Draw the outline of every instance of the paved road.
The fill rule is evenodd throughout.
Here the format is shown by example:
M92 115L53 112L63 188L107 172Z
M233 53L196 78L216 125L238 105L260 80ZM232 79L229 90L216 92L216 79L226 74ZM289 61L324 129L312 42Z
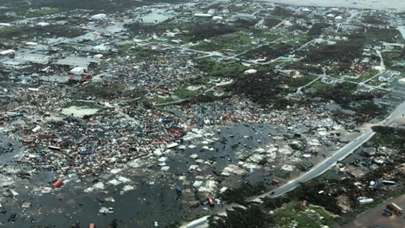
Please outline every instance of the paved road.
M331 168L336 165L337 162L342 160L353 152L374 136L375 132L370 129L365 132L343 147L334 153L334 154L315 166L310 170L299 177L290 181L278 188L272 191L258 196L252 197L246 201L254 202L252 201L260 202L264 198L268 197L275 198L283 195L295 189L301 185L301 183L304 183L321 175ZM181 226L181 228L204 228L208 227L208 215ZM227 209L231 209L233 207L238 205L235 204L231 204L222 209L220 213L224 213Z
M305 173L295 179L290 181L276 189L268 193L267 193L255 198L270 197L275 198L287 193L293 190L298 187L302 184L321 175L334 166L335 166L338 161L342 161L374 136L375 132L369 127L359 136L338 150L329 157L324 160ZM389 125L393 123L405 115L405 101L396 107L396 108L386 119L380 122L380 125Z
M342 161L374 136L375 132L369 126L362 134L338 150L329 157L324 160L305 173L295 179L292 180L272 191L261 195L250 198L248 201L255 201L260 202L262 198L268 197L275 198L283 195L297 188L303 183L307 182L321 175L327 171L331 168L335 166L338 161ZM405 101L396 107L396 108L386 119L380 122L380 125L384 125L386 126L396 122L399 118L404 117L405 113ZM182 228L203 228L208 227L208 216L195 220L190 223L183 225ZM228 209L232 208L236 204L227 205L220 213L224 213Z
M334 166L335 166L338 161L341 161L351 154L357 149L374 136L376 134L370 128L368 130L338 150L331 156L319 163L307 172L297 178L290 181L278 188L268 193L262 195L257 198L270 197L274 198L285 194L286 193L291 191L298 187L302 184L321 175Z

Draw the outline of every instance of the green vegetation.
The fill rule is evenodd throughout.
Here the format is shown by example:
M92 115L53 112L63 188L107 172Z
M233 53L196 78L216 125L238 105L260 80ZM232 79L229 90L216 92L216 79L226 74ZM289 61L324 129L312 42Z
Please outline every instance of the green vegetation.
M376 126L372 128L378 134L373 138L373 142L379 145L390 146L388 147L399 149L405 149L404 138L405 140L405 130L398 128L380 126Z
M382 53L384 60L386 66L394 70L397 70L403 72L405 71L405 61L404 63L405 55L405 48L401 48L403 49L397 50L387 51Z
M55 7L43 7L39 8L32 8L27 10L21 11L18 12L19 15L27 17L41 17L58 13L60 12L60 9Z
M283 44L273 45L268 45L257 48L249 51L243 55L243 59L244 58L252 59L265 58L269 60L276 58L277 58L286 54L291 50L292 46L288 44L282 43Z
M270 28L274 27L275 26L281 22L282 20L276 18L268 17L264 19L264 25Z
M371 69L367 71L360 75L358 79L356 79L354 80L359 82L367 80L377 75L380 72L377 70Z
M68 38L76 37L83 34L83 30L81 28L74 26L59 25L53 24L55 25L51 25L42 27L35 26L37 27L26 26L10 27L6 27L0 28L0 38L7 38L5 39L18 37L20 38L25 37L31 36L29 37L42 37L46 36L47 37L51 36L60 37L70 37Z
M308 35L315 38L315 37L319 37L323 32L324 29L330 27L331 25L327 23L315 23L308 32Z
M131 43L126 43L118 46L118 51L120 54L129 55L136 58L138 60L157 60L161 56L163 52L159 50L155 50L148 48L137 46Z
M380 15L366 15L368 16L364 16L362 22L363 20L363 23L371 24L382 25L386 25L389 23Z
M215 36L209 41L201 41L198 45L193 47L193 48L206 51L220 51L233 50L237 52L242 52L242 51L251 49L255 47L260 43L268 43L273 41L280 37L280 35L276 33L265 31L258 30L248 31L241 30L239 31L223 35Z
M221 198L227 202L240 203L244 204L244 199L250 196L254 196L263 193L266 188L264 183L260 183L253 185L247 182L243 182L239 188L231 189L228 190L221 195Z
M135 22L131 24L127 24L126 26L131 33L138 34L151 34L156 33L158 34L164 31L163 30L159 25L150 24L146 24L139 22Z
M381 42L381 41L390 43L403 42L402 36L398 30L393 28L386 28L384 29L371 27L366 29L366 31L358 31L360 32L351 37L363 39L364 43L365 44L370 43Z
M13 9L15 10L11 10L7 8L6 9L8 10L0 9L0 21L5 22L7 22L19 19L25 18L42 17L55 14L61 12L60 9L52 7L27 8L29 7L29 5L22 4L20 5L12 5Z
M9 38L17 36L23 34L22 30L20 30L16 27L0 27L0 38Z
M0 21L5 22L10 22L17 19L16 15L11 15L7 14L1 10L0 11Z
M247 67L243 65L239 62L233 61L223 61L219 62L211 59L202 59L197 61L196 66L201 71L205 72L208 77L227 78L236 78L242 76L244 71L248 69Z
M244 50L249 47L251 46L252 38L248 33L239 31L241 32L237 32L220 36L215 37L214 39L208 42L204 41L201 41L198 45L193 47L193 48L206 51L222 51L231 49L234 50Z
M349 71L352 64L354 60L361 57L364 45L363 41L360 39L354 39L347 41L339 41L333 45L325 45L318 48L312 50L306 57L305 62L313 64L327 64L338 63L335 70L339 72L345 72Z
M116 81L113 81L109 82L92 82L83 86L77 95L78 97L82 97L89 96L105 99L112 99L120 97L124 98L135 98L140 97L144 95L144 92L140 89L135 89L127 88L129 87L125 84L121 82Z
M153 98L153 102L159 106L159 105L188 102L194 103L203 102L210 102L228 97L231 95L229 90L230 84L225 84L217 87L216 84L222 80L220 78L206 77L199 77L188 80L184 82L172 91L166 96L158 96ZM229 81L231 83L233 82Z
M290 91L291 88L288 87L287 82L288 77L276 73L270 69L266 69L266 71L259 70L255 75L244 75L236 79L234 84L232 86L232 92L235 94L242 94L244 95L254 102L260 105L265 107L270 106L277 109L282 109L291 104L292 101L288 100L286 96Z
M233 228L244 228L248 227L251 228L255 228L270 227L266 219L266 214L257 206L251 206L247 208L241 208L237 207L227 211L227 217L218 216L214 216L210 217L209 226L215 228L222 228L226 227Z
M331 84L324 83L320 81L316 81L312 86L315 90L315 91L312 96L316 96L321 97L325 99L333 100L338 103L344 105L349 103L352 96L354 98L354 94L357 88L356 84L349 83L343 82L345 83L339 83L335 85Z
M357 91L357 86L356 84L344 82L333 85L324 83L320 81L318 81L311 85L310 95L314 97L320 97L327 100L332 100L339 104L342 107L356 112L355 119L362 122L370 120L386 113L386 110L382 107L374 103L373 98L381 96L381 93L372 93L370 92L366 93Z
M167 31L171 31L175 29L182 30L188 30L189 26L190 26L188 23L184 22L173 21L169 20L162 23L156 24L147 24L140 22L136 22L129 24L125 25L130 33L137 36L144 35L150 35L154 34L161 35ZM187 40L191 39L190 38L183 34L178 34L179 38L184 38Z
M182 86L178 88L173 92L173 95L181 99L189 99L195 96L200 94L201 93L201 89L197 90L190 90L189 91L188 86Z
M276 7L275 7L273 11L271 13L272 15L282 17L286 17L293 16L293 11L292 11L288 9L283 7L278 6Z
M297 78L292 77L288 77L286 82L290 89L295 91L297 89L300 87L305 85L312 81L316 78L316 76L310 75L305 75L301 77L295 77Z
M325 226L333 226L335 219L335 215L330 213L322 207L313 205L306 207L301 206L299 202L293 201L276 210L273 216L274 225L277 227L284 228L296 227L305 228L313 228Z
M298 35L290 36L287 35L283 41L285 44L290 45L296 48L297 48L303 44L311 40L311 37L306 34L302 34Z
M33 7L48 7L57 8L65 10L86 9L95 11L110 12L115 12L115 11L128 9L128 7L135 7L142 4L138 2L131 0L122 0L118 1L104 0L57 0L59 1L51 0L42 0L38 1L34 1L31 3ZM151 3L157 0L150 0Z
M187 34L187 35L191 41L197 41L214 37L226 34L234 33L234 32L238 31L238 29L229 25L225 24L221 24L213 22L203 22L201 23L196 23L192 25L189 26L189 34Z
M323 74L323 71L321 66L312 64L300 61L298 62L293 62L287 65L288 69L292 69L297 70L304 74Z
M323 98L333 100L338 103L341 104L347 104L350 98L354 96L354 92L355 92L357 88L356 84L349 83L343 82L345 83L339 83L335 85L324 83L320 81L316 81L312 86L316 91L315 90L314 96L318 96Z
M363 53L363 49L369 45L384 42L401 42L402 40L399 32L395 29L364 28L356 33L349 35L349 39L346 41L337 41L336 44L330 45L324 45L309 52L304 60L305 63L328 65L332 67L331 69L332 73L341 74L348 73L352 73L351 67L356 59L361 59Z

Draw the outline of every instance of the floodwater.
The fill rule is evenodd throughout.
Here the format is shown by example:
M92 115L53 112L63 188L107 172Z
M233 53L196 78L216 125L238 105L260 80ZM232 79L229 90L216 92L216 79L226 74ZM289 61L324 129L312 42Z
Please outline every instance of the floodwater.
M4 133L0 133L0 165L3 165L17 160L21 157L23 156L23 152L22 147L19 143L3 134Z
M170 170L165 173L159 172L160 168L157 164L148 164L148 168L124 170L121 174L131 179L129 184L135 188L122 194L123 184L115 186L107 183L108 179L115 178L114 175L102 175L96 179L90 178L79 182L77 177L74 177L61 188L47 193L41 193L35 186L50 186L50 182L55 178L53 172L44 170L30 179L16 179L13 189L18 192L18 201L13 197L4 199L0 212L0 225L7 225L7 227L69 227L77 222L83 227L95 222L97 226L106 227L129 227L133 228L140 227L164 227L177 224L182 221L190 219L194 215L210 212L208 211L203 212L204 207L192 208L182 198L178 198L174 187L178 182L178 176L184 175L192 181L193 177L188 171L189 165L194 163L190 155L197 152L201 158L215 161L215 165L208 169L203 168L202 175L213 175L213 173L220 173L224 167L235 162L237 158L236 154L243 148L250 148L250 152L261 145L272 142L271 136L280 135L283 131L268 125L244 124L238 124L220 129L215 135L220 140L212 144L213 151L204 150L204 143L194 148L188 148L184 150L175 150L173 154L168 155L168 163ZM245 180L252 184L264 182L267 186L271 185L271 175L263 173L261 169L246 175ZM105 189L100 191L84 192L85 186L92 186L95 181L105 182ZM103 207L112 208L112 213L102 214L98 211ZM226 183L240 183L240 178L229 178ZM21 208L22 202L29 202L32 204L27 208ZM4 177L0 177L2 182L11 181ZM106 199L112 197L114 202Z
M31 208L21 210L21 206L15 205L15 207L6 207L7 212L0 214L0 224L7 224L7 227L70 227L74 224L80 224L80 227L87 227L88 224L94 223L101 227L114 227L114 223L119 227L129 227L133 228L142 227L153 227L155 223L166 226L180 220L182 215L187 208L183 208L180 201L176 199L175 191L170 188L168 184L163 181L160 183L151 183L145 178L137 178L132 180L136 183L135 189L124 194L120 194L120 191L111 187L107 190L111 192L108 196L112 196L115 202L109 202L105 200L106 194L102 192L97 192L84 194L79 186L71 186L75 183L70 184L56 192L40 196L24 194L20 197L31 203ZM100 215L99 210L102 207L111 207L113 212L110 214ZM14 222L10 222L10 218L13 214L17 214Z
M263 0L266 1L278 3L285 4L308 6L335 7L343 7L356 8L379 9L394 9L400 11L405 11L405 0Z

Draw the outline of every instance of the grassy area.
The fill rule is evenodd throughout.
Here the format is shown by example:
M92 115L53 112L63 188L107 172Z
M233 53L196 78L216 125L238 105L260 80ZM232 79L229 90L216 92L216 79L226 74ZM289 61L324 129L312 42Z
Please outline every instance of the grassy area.
M379 41L388 42L390 43L403 42L403 38L398 30L393 28L381 29L370 27L372 28L368 28L366 33L362 33L361 36L364 36L364 38L368 43Z
M131 89L124 83L116 81L112 81L110 82L94 82L84 85L78 93L76 94L77 98L90 96L99 98L104 99L114 99L119 97L131 99L140 97L144 95L144 91L140 89Z
M356 79L354 79L354 81L361 82L369 79L373 77L379 73L379 71L377 70L371 69L367 71L362 74Z
M316 78L316 76L310 75L304 75L304 76L296 78L292 77L289 77L287 80L287 84L290 88L291 89L295 90L296 89L307 84L312 81Z
M206 73L208 77L229 78L236 78L241 76L245 70L249 69L248 68L240 63L240 62L231 61L227 62L224 61L220 62L210 59L202 59L198 61L197 62L196 67L200 70Z
M184 86L177 88L173 93L173 95L181 99L188 99L197 95L201 93L201 89L197 90L190 90L189 91L188 86Z
M302 207L298 201L293 201L276 210L273 215L275 227L286 228L294 227L305 228L313 228L333 225L335 220L336 216L327 211L322 207L311 205L306 207Z
M280 37L280 35L276 33L267 31L259 30L253 30L249 31L239 31L232 33L227 34L214 37L209 41L202 41L196 46L194 46L195 49L207 51L222 51L233 50L237 52L241 52L255 47L260 44L272 42L273 41Z
M266 38L260 38L260 45L254 45L240 56L243 59L256 59L275 60L276 58L283 57L288 58L288 55L296 48L306 41L306 40L297 37L297 38L290 39L281 35L275 33L273 34L268 34Z
M1 10L0 8L0 21L5 22L7 22L19 19L25 18L42 17L62 12L59 8L51 7L30 8L29 8L25 5L19 7L15 7L15 14L6 14L6 10ZM7 11L11 11L13 10L9 10Z
M2 38L7 39L17 37L19 38L34 37L76 37L83 34L83 29L74 26L70 26L53 24L48 26L40 27L33 27L25 25L13 27L4 27L0 28L0 39Z
M319 80L317 81L311 85L311 88L318 92L326 91L333 87L333 86L330 85L323 82Z
M60 10L59 8L51 7L42 7L40 8L35 8L29 9L26 11L22 11L18 12L19 15L27 17L41 17L50 15L55 14L60 12Z
M403 50L396 50L384 52L382 53L385 63L386 66L391 69L403 72L405 71L405 64L404 60L405 54L405 49L401 49Z
M16 27L0 27L0 38L9 38L23 34L22 33L22 31Z
M351 66L354 60L360 58L362 54L364 44L362 39L353 39L348 41L340 41L335 44L331 45L324 45L317 48L311 50L308 54L305 62L314 64L315 63L323 64L338 63L340 71L347 71Z
M198 21L198 20L191 23L187 23L182 25L183 29L188 31L179 36L184 40L194 42L206 39L209 39L217 37L228 34L231 34L238 31L239 29L238 27L229 25L227 24L220 23L216 23L211 21Z
M249 51L242 56L242 58L250 59L254 59L265 58L268 60L274 59L284 55L286 55L291 49L293 47L287 44L279 44L277 45L266 45Z
M357 89L357 85L355 84L345 82L343 83L338 83L334 85L332 84L328 84L321 81L316 81L318 82L313 83L311 87L314 90L312 94L314 96L323 97L321 98L333 100L338 103L343 105L347 105L350 101L350 100L354 100L355 98L354 94Z
M126 55L130 55L140 60L155 60L159 58L162 54L162 51L154 50L148 48L137 46L131 43L126 43L118 46L118 53Z
M312 39L311 38L310 36L305 34L300 34L302 35L287 36L284 42L288 45L290 45L296 48L307 42L308 42Z
M206 77L200 77L185 82L180 85L168 94L165 96L157 96L153 98L153 102L158 105L169 103L174 103L182 101L195 102L208 102L224 98L225 97L229 97L231 94L229 90L230 85L232 82L231 80L229 85L224 85L216 87L216 83L222 82L220 78Z
M384 114L385 112L384 108L374 103L373 98L382 95L378 93L363 93L357 92L357 85L350 83L338 83L334 85L327 84L320 81L318 81L311 85L312 90L310 90L313 97L320 97L327 100L333 100L344 108L349 109L357 113L356 120L363 122L368 121L379 116Z
M250 47L253 40L253 38L246 32L239 31L234 33L224 35L216 37L210 41L201 41L198 45L193 47L194 48L199 50L210 51L225 51L230 49L240 51L245 49L246 48Z

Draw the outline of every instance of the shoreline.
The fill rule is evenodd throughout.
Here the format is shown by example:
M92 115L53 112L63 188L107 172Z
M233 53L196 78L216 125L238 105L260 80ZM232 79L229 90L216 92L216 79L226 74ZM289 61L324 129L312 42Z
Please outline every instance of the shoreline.
M364 0L350 1L346 0L346 1L311 0L298 0L300 1L294 0L262 0L268 2L286 5L302 6L315 7L326 7L349 8L371 9L378 10L396 10L400 12L402 11L405 12L405 1L397 0L390 0L381 2L377 1Z

